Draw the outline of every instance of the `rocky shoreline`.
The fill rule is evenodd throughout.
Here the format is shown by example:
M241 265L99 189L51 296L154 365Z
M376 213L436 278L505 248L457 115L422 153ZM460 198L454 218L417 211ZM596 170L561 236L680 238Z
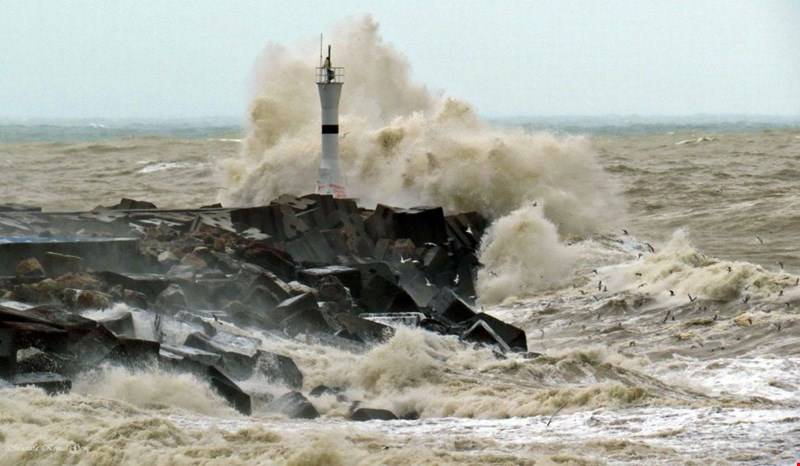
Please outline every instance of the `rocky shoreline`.
M238 411L249 415L257 402L295 419L320 416L309 397L331 394L340 396L338 387L316 386L303 393L303 375L290 357L261 350L258 341L236 333L236 328L255 328L266 334L360 351L391 337L398 325L420 327L436 333L454 335L471 344L488 345L499 353L528 351L525 332L473 308L480 239L488 221L476 212L447 216L439 206L403 209L380 205L373 209L360 208L354 200L318 195L284 196L263 207L227 208L217 205L191 210L163 210L148 202L123 199L118 205L75 213L49 213L23 206L0 206L0 384L36 385L52 393L68 391L76 374L108 363L192 373L205 380ZM240 383L256 375L287 390L280 396L247 393ZM353 399L350 416L352 420L395 419L395 413L377 408L362 407Z

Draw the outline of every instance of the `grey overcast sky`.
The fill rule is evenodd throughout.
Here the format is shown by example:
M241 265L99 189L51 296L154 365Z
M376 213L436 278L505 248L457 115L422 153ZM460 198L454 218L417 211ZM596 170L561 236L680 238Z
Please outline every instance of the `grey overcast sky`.
M247 105L247 89L254 61L266 43L311 39L345 16L371 14L381 26L382 36L408 57L416 80L472 103L482 115L495 116L638 114L644 115L729 114L800 115L800 0L657 0L471 1L414 0L371 2L360 0L293 1L237 0L0 0L0 118L164 118L244 115Z

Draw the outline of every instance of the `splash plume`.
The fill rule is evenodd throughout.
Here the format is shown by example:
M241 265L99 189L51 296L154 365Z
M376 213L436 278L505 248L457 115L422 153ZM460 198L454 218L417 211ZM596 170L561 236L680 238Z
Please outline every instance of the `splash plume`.
M607 219L617 217L622 208L607 177L600 166L588 141L580 137L560 138L548 133L528 134L521 130L498 129L481 120L469 104L441 93L435 93L410 79L410 65L404 56L380 37L377 24L369 16L345 21L328 36L334 45L336 63L348 69L341 104L340 162L348 192L366 205L382 202L402 206L433 204L452 212L475 210L495 220L536 201L543 213L524 210L515 215L541 215L536 221L550 222L560 235L586 235L606 225ZM317 44L311 41L290 46L268 45L257 64L246 139L239 157L222 161L219 174L226 189L220 200L228 205L252 205L266 203L282 194L304 194L314 190L319 162L319 106L313 79ZM534 291L549 282L538 279L505 292ZM535 241L530 233L516 241Z

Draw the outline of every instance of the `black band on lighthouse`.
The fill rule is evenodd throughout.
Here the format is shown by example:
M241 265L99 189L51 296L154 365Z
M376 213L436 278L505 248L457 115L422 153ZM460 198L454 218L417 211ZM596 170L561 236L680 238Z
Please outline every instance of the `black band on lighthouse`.
M322 127L322 134L338 134L339 132L339 126L337 125L327 125L323 124Z

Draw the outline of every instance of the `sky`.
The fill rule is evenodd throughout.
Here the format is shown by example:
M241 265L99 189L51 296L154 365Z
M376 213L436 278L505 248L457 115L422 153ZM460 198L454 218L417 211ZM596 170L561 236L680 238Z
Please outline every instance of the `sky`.
M369 14L380 24L383 38L407 56L415 81L472 103L481 115L493 117L574 115L694 115L699 114L800 115L800 0L653 0L471 1L413 0L374 2L359 0L293 1L251 0L0 0L0 118L153 118L244 117L255 59L268 42L287 43L315 38L344 17Z

